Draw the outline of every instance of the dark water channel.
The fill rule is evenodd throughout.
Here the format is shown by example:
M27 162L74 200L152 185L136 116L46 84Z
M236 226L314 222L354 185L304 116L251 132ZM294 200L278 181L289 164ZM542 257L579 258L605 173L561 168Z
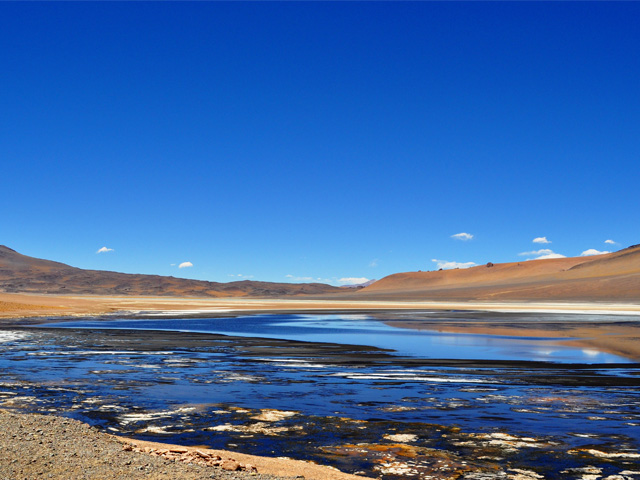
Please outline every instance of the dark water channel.
M397 329L368 316L340 315L263 315L231 318L81 321L45 328L0 330L0 408L56 413L81 419L113 433L156 441L207 446L263 455L308 459L384 479L412 478L463 479L499 478L525 480L531 478L621 479L640 477L640 364L604 353L559 346L553 339L513 338L484 335L458 335Z

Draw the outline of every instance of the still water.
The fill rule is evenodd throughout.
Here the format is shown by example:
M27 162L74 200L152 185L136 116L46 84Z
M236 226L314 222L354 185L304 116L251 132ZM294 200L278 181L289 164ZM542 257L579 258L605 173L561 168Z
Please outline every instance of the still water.
M559 345L559 341L567 338L521 337L452 333L397 328L365 315L328 315L263 315L241 316L229 318L127 320L69 322L55 325L68 328L135 329L222 334L236 336L247 336L313 342L321 342L373 346L394 351L398 354L424 358L452 359L517 360L542 361L564 363L633 363L626 358L598 351Z
M75 417L113 433L150 440L239 450L255 454L310 459L348 471L385 479L418 478L457 479L510 478L582 479L585 472L598 471L602 477L640 478L640 453L640 365L616 356L559 345L550 339L449 334L394 328L373 317L362 315L258 315L229 318L197 319L89 320L0 332L0 408L53 413Z

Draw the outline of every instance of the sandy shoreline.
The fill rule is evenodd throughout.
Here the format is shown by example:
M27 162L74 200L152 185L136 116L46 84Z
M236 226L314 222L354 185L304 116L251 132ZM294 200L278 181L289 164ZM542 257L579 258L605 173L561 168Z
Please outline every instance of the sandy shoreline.
M313 311L334 310L338 311L393 310L477 310L501 312L582 313L630 315L640 315L640 303L598 302L543 302L539 301L523 302L435 301L406 301L306 298L284 299L182 297L108 296L70 296L0 293L0 318L11 318L39 316L57 316L96 315L120 312L161 312L194 313L246 311Z

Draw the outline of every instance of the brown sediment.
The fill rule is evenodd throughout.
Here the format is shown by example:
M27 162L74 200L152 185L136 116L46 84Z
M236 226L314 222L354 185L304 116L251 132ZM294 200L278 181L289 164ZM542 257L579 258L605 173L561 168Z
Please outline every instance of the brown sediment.
M153 450L155 454L164 455L168 452L191 455L193 459L211 457L220 459L215 461L222 463L227 459L235 462L242 467L251 466L248 471L256 470L258 472L276 476L303 477L308 480L360 480L368 478L345 473L331 467L319 465L308 462L286 458L279 458L263 457L222 450L218 450L199 447L185 447L153 442L141 441L117 437L125 445L135 445L137 449L145 451Z

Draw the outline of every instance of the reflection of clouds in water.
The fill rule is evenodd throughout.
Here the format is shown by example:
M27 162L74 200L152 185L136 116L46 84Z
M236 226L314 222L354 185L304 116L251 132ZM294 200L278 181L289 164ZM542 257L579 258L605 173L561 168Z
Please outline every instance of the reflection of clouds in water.
M592 357L593 357L597 356L601 354L599 351L590 349L582 349L582 353L585 355Z
M555 354L556 352L556 350L550 349L536 349L534 350L535 354L542 356L551 356Z
M398 381L421 382L450 383L489 383L489 380L466 377L459 377L451 376L447 377L439 376L430 376L410 374L400 373L369 373L347 372L338 372L326 375L328 377L342 377L353 380L387 380L396 382Z

